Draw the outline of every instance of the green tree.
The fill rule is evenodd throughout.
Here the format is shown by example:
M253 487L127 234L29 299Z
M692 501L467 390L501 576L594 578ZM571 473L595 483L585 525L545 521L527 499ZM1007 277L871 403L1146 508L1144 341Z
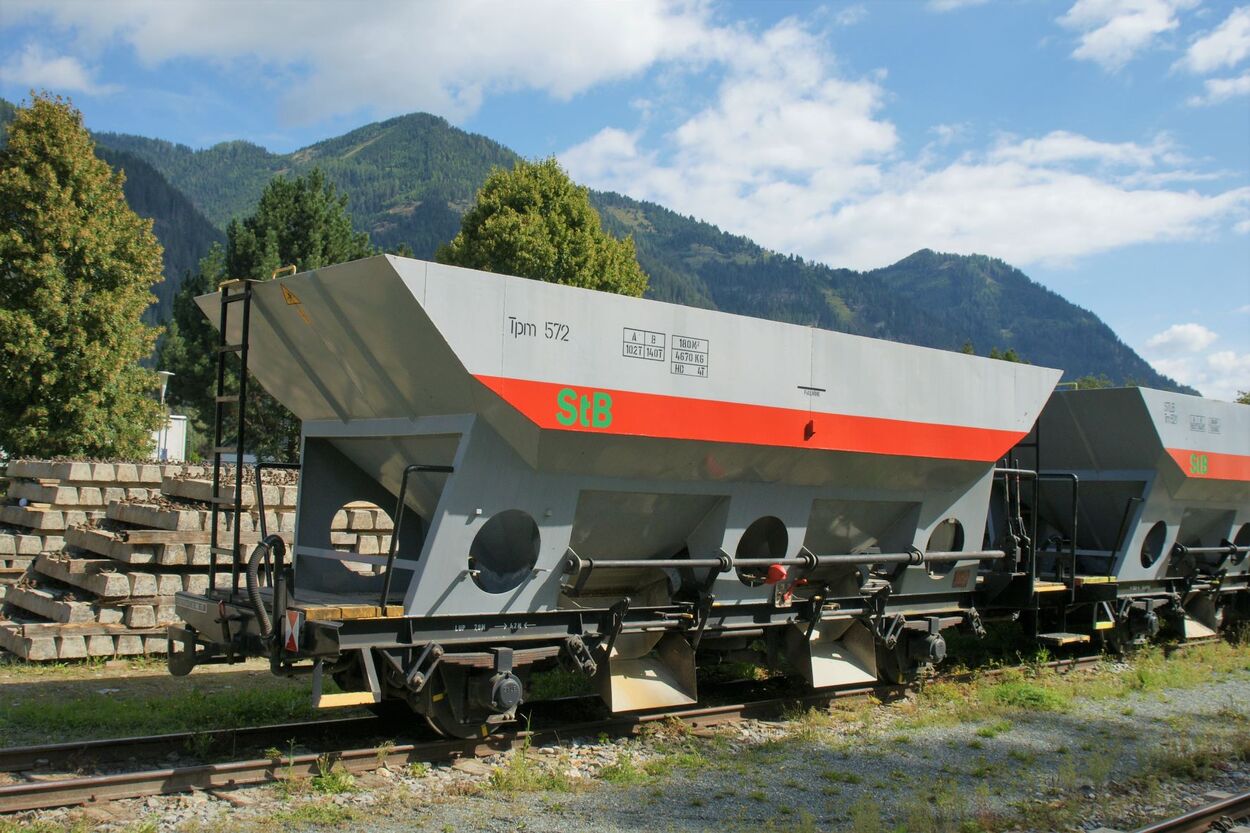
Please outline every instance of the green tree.
M1250 391L1239 391L1235 403L1241 404L1250 405Z
M303 271L369 256L375 253L367 234L353 230L345 196L330 185L316 168L304 176L291 179L278 177L269 182L252 216L229 223L225 250L215 247L201 262L197 274L188 276L175 299L173 319L158 358L160 368L175 372L167 394L170 404L191 416L199 440L196 448L203 452L210 443L215 391L217 330L194 302L195 296L214 291L222 281L235 278L269 279L277 268L290 264ZM247 409L247 448L265 459L296 460L299 452L300 425L293 414L269 395L254 378L249 378ZM235 390L238 369L231 369L228 387Z
M1087 374L1074 380L1073 385L1075 389L1101 389L1110 388L1115 386L1112 380L1105 374Z
M150 432L160 425L161 413L155 397L156 377L137 363L151 352L159 330L142 324L141 313L154 300L151 290L162 278L162 249L153 234L151 221L140 218L128 207L121 189L125 178L99 159L79 113L67 99L34 93L29 106L18 107L0 156L0 403L0 447L13 455L145 456L150 446Z
M989 358L1015 363L1020 363L1029 364L1017 352L1014 348L1009 348L1004 351L1000 351L997 347L993 347L988 355Z
M599 215L590 203L588 190L573 183L554 157L537 162L518 161L511 171L495 167L477 194L477 202L464 216L459 234L435 254L438 262L639 297L647 288L647 276L638 264L632 236L617 240L602 229Z

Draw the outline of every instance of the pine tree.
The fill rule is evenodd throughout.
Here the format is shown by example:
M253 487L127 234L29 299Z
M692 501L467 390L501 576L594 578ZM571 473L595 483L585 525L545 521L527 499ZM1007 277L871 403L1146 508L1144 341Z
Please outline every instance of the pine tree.
M317 169L302 177L273 179L262 194L255 213L243 220L229 223L225 250L217 246L202 260L198 272L185 280L174 302L174 317L160 351L159 366L176 373L170 382L167 401L190 416L198 438L196 446L201 453L210 445L216 380L217 331L193 301L196 296L215 291L220 282L235 278L267 279L280 267L293 263L300 272L375 254L366 234L353 231L345 200ZM293 461L299 457L300 424L292 413L269 395L254 378L249 378L247 410L247 448L263 458ZM234 390L237 370L231 370L229 388Z
M602 229L599 215L590 204L588 190L573 183L553 157L534 163L519 160L511 171L495 168L478 192L476 204L463 216L461 230L451 242L437 250L438 262L634 296L642 296L649 280L638 263L632 236L619 241Z
M152 232L152 223L137 216L124 201L122 176L97 157L79 112L66 99L34 93L29 106L19 107L8 129L8 142L0 152L0 251L0 448L13 455L145 456L150 446L150 433L161 421L154 374L137 363L151 351L159 330L142 324L141 313L154 300L151 290L162 278L162 249Z

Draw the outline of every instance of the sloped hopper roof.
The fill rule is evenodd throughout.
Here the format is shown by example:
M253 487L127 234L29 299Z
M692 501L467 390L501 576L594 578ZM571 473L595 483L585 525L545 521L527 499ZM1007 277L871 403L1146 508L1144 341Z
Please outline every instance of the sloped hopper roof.
M1028 431L1058 378L1059 371L463 269L387 255L255 284L249 365L265 388L303 420L351 420L477 413L515 442L519 426L538 435L600 434L990 462L997 459ZM196 299L214 324L219 312L216 294ZM239 306L235 306L228 341L238 341Z
M1150 471L1157 469L1176 481L1203 482L1245 485L1250 482L1250 406L1144 388L1058 391L1046 406L1041 425L1043 466L1047 468Z

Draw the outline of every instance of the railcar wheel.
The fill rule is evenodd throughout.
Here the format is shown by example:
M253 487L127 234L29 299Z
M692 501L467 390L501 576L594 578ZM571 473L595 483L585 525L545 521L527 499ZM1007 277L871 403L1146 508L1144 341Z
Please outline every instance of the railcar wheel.
M486 736L491 730L487 723L488 714L469 703L468 676L464 671L450 667L440 667L423 689L424 702L422 711L431 728L442 735L453 738L466 739Z
M880 679L888 684L905 685L915 682L920 667L909 658L902 641L892 648L878 646L878 670Z

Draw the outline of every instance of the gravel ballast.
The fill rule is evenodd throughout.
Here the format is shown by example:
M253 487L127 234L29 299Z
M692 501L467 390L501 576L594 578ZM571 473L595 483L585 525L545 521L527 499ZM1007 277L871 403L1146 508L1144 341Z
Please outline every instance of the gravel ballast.
M292 788L258 787L206 795L160 797L36 814L43 823L68 825L82 819L100 830L123 831L139 821L156 831L294 830L459 831L718 831L961 831L1130 829L1200 804L1208 790L1240 791L1250 788L1250 650L1219 646L1226 653L1221 669L1184 685L1126 689L1122 680L1143 675L1135 667L1107 665L1093 674L1078 673L1053 687L1027 676L973 686L937 685L916 696L892 704L845 704L779 721L749 721L692 733L680 727L664 727L644 737L617 741L587 739L412 772L384 770L358 777L351 786L329 779ZM1086 689L1095 697L1072 696Z

